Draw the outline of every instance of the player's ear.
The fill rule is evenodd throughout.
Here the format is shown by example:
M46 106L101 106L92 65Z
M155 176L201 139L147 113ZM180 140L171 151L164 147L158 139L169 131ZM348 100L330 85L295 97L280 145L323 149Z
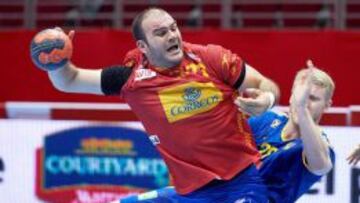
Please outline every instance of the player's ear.
M146 41L141 40L137 40L136 44L138 49L143 53L145 54L146 53L147 45L145 42Z

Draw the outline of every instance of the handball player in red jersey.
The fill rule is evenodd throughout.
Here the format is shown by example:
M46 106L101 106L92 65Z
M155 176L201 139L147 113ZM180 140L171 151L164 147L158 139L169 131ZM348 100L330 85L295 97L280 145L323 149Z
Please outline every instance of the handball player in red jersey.
M277 85L244 62L242 58L228 50L218 45L200 45L183 42L176 22L170 14L160 8L150 8L139 14L133 21L132 30L136 43L137 48L128 53L123 66L116 66L95 70L80 68L70 62L61 68L47 72L52 83L59 91L78 93L87 93L103 95L119 95L127 102L144 126L150 139L162 156L170 171L176 191L180 194L176 202L212 202L263 203L268 202L266 187L259 175L255 165L259 162L260 157L255 145L254 140L246 120L246 114L257 115L272 107L278 98L279 92ZM249 96L237 100L244 112L239 112L233 101L239 92L245 93ZM71 31L69 35L73 38L75 32Z

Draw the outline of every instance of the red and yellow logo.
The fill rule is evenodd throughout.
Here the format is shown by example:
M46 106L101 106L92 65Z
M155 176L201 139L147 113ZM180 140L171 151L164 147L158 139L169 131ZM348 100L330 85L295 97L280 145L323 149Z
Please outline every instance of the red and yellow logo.
M217 106L223 99L223 95L221 91L211 82L205 83L193 82L184 84L162 90L159 93L160 100L164 110L167 118L170 123L190 117L210 110Z

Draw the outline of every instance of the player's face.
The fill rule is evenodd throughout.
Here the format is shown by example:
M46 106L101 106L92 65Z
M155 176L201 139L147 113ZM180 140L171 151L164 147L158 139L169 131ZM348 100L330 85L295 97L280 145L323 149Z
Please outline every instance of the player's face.
M156 66L165 67L174 67L179 65L184 56L182 48L182 41L181 34L174 19L166 12L153 11L143 20L142 25L146 39L146 42L142 41L144 46L141 49L148 59L151 64ZM138 46L139 48L139 41Z
M326 97L326 89L317 85L312 85L310 92L309 98L307 103L307 107L312 117L316 123L319 123L322 115L326 109L330 106L331 101L329 101ZM290 109L292 118L295 123L298 123L298 117L293 105L294 104L290 104Z

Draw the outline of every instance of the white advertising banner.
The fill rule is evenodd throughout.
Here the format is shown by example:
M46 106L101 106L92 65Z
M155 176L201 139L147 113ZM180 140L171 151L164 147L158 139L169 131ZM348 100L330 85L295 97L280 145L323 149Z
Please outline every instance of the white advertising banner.
M356 146L360 144L360 127L324 127L324 129L327 134L331 144L335 151L336 157L335 166L332 172L325 177L323 177L321 181L315 184L312 189L314 194L305 195L297 202L302 203L360 203L360 162L357 167L352 167L347 163L346 158Z
M108 187L102 192L98 192L94 186L89 190L82 190L82 178L91 179L95 184L102 185L102 180L109 179L111 183L115 176L132 176L124 178L122 184L129 185L126 181L133 182L138 182L140 178L149 178L144 185L132 185L131 188L138 188L137 192L144 188L155 188L169 182L162 177L153 174L164 173L163 166L157 161L157 157L150 154L142 154L141 150L135 146L138 140L116 140L100 136L96 136L96 132L107 127L123 127L143 131L142 125L137 122L110 123L106 122L71 121L31 120L0 120L0 202L13 203L29 203L52 202L61 195L68 194L70 189L77 187L74 198L64 202L76 203L74 202L98 203L121 197L120 189L116 188L117 192L112 192L114 187ZM360 167L352 167L347 164L346 158L354 147L360 143L360 128L350 127L325 127L325 131L336 152L336 162L334 170L311 189L310 193L303 196L298 203L360 203ZM135 154L143 157L132 162L124 157L131 157ZM58 149L71 148L74 153L70 155ZM81 133L87 134L78 138L74 130L82 129ZM80 144L73 147L70 139L79 140ZM122 158L112 159L114 154L121 154ZM121 187L121 192L128 191L126 187ZM140 139L147 140L144 135L139 135ZM97 175L97 179L92 179L89 175ZM58 132L67 132L65 136ZM126 131L121 131L126 138ZM109 155L101 158L100 154ZM58 193L60 189L64 193Z

